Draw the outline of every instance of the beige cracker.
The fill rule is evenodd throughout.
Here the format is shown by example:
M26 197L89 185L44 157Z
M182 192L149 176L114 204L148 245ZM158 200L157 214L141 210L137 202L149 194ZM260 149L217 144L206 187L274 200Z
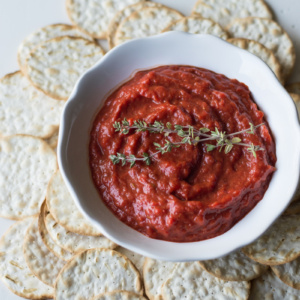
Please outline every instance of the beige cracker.
M69 231L83 235L98 236L102 233L90 223L81 213L77 207L67 188L59 171L57 171L53 176L50 181L47 190L46 199L48 208L54 218L58 223Z
M168 277L172 274L176 267L178 263L161 261L148 258L146 258L144 263L143 270L143 276L144 280L145 292L147 296L150 300L162 300L162 294L161 287Z
M179 31L187 32L195 34L210 34L219 37L223 39L227 39L228 35L226 31L217 23L209 19L205 19L200 17L194 16L190 17L185 17L174 22L164 29L163 32L170 31L174 30Z
M28 36L23 40L18 49L18 62L21 69L24 69L24 65L28 56L33 49L41 43L56 37L65 36L83 37L92 41L93 39L89 36L83 33L79 30L73 26L65 24L52 24L39 29Z
M228 32L234 37L239 38L245 38L249 39L254 40L262 44L273 52L280 64L282 73L281 75L283 80L286 80L293 68L295 63L295 49L293 44L289 36L279 24L274 21L268 19L253 17L242 19L237 19L232 22L227 28Z
M262 299L271 300L300 300L300 295L299 290L293 288L289 286L282 282L279 278L275 276L273 272L270 270L260 277L252 281L251 286L251 291L250 295L249 300L258 300Z
M120 44L126 41L131 39L145 37L153 35L158 34L171 23L183 17L179 12L173 9L166 7L147 7L133 13L122 21L117 30L115 38L116 45Z
M62 36L44 42L40 44L32 50L26 60L24 67L24 73L35 87L51 97L52 97L58 100L64 100L68 99L75 84L78 79L86 70L94 65L104 54L102 48L97 44L83 38L78 37Z
M74 255L70 252L64 249L54 242L49 233L47 230L45 223L45 215L49 213L45 200L43 204L42 204L40 212L38 221L38 225L39 233L46 247L54 254L58 257L65 261L66 261L70 260L73 256Z
M225 281L211 275L200 267L199 262L193 262L189 263L179 263L173 273L165 282L162 287L163 298L164 300L187 299L199 300L210 299L228 299L237 300L248 299L250 291L250 283L246 281Z
M34 218L25 218L27 219L14 223L1 238L0 243L0 278L11 291L17 295L29 299L38 299L53 298L53 288L45 284L36 277L30 270L27 265L23 255L23 250L22 246L26 232L33 219Z
M129 259L117 252L109 249L98 248L85 251L75 256L72 260L67 263L59 275L55 284L55 299L58 300L86 299L88 300L99 294L117 290L127 290L141 295L143 292L141 280L139 273Z
M242 0L244 1L236 0L198 0L194 6L191 14L198 14L205 18L213 19L212 20L219 23L222 27L226 27L231 21L237 18L244 18L253 16L267 18L272 19L272 14L270 10L267 6L264 1L260 0Z
M255 55L265 62L271 69L279 80L283 81L281 77L281 67L279 62L271 50L270 50L261 44L253 40L244 39L240 38L230 38L232 39L228 39L228 42L238 47L246 50Z
M286 263L291 261L297 258L300 254L300 215L283 215L258 239L251 244L243 248L242 250L247 256L256 261L263 264L272 265L277 265Z
M54 150L55 152L57 147L58 141L59 128L57 128L57 130L48 138L43 140Z
M240 251L237 251L225 256L217 259L202 261L199 262L201 266L208 272L214 276L224 280L233 281L248 281L258 277L262 275L269 267L265 265L260 264L250 259L244 254Z
M143 256L139 254L129 250L129 249L124 248L120 246L119 246L114 250L117 251L125 256L130 259L140 273L140 274L142 278L143 272L143 267L146 257Z
M28 216L37 215L45 198L47 185L51 177L57 169L56 155L47 143L40 139L29 136L16 136L0 138L0 216L12 219L21 219Z
M128 6L121 10L117 12L111 21L108 27L107 36L109 47L111 49L116 45L115 36L118 28L120 24L123 20L129 16L134 12L146 7L152 7L156 6L159 7L163 6L159 4L154 2L147 1L145 2L139 2L135 4L131 5Z
M34 218L33 222L31 224L27 230L24 240L23 247L23 251L26 262L31 271L42 281L46 284L50 286L54 286L54 283L58 274L63 267L65 262L52 253L44 244L42 239L39 233L38 226L38 218Z
M93 298L92 300L146 300L146 298L141 295L136 294L131 292L125 291L116 291L112 292L104 293Z
M288 263L276 266L271 267L273 271L279 279L280 279L286 284L296 289L300 290L300 257L298 257L298 258Z
M46 138L50 137L58 128L62 111L65 103L64 101L57 101L47 96L38 90L34 88L22 73L20 71L7 75L0 80L0 136L6 136L14 134L26 134Z
M95 237L91 236L81 235L68 231L63 227L56 222L50 213L45 216L45 221L46 227L50 235L56 244L57 243L61 247L68 251L72 253L77 253L87 249L96 248L107 248L112 249L116 247L117 245L105 237L103 236L99 236Z
M125 8L126 6L134 4L138 2L144 2L144 0L78 0L66 0L66 6L68 15L72 23L84 32L95 38L101 39L102 38L106 38L107 34L108 26L111 20L117 12Z

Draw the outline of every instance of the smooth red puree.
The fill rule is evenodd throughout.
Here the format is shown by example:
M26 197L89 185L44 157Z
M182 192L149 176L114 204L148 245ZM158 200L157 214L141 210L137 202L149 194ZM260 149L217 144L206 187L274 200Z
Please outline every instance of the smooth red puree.
M94 121L90 139L90 167L94 182L104 202L120 220L140 232L152 238L178 242L198 241L215 237L227 231L253 209L262 198L269 185L276 161L275 146L271 133L263 114L254 102L248 87L244 84L208 70L189 66L174 66L161 66L151 70L137 72L134 77L110 95ZM143 120L149 124L155 121L183 125L191 125L197 128L206 127L213 131L216 127L221 131L232 133L249 128L249 122L257 125L263 122L267 124L256 129L256 135L245 133L239 135L243 142L261 146L266 151L258 151L256 158L243 146L234 146L230 153L226 154L217 150L207 152L205 144L200 143L196 146L186 144L165 154L159 154L153 157L151 165L147 166L144 162L139 162L131 169L128 162L125 166L113 165L109 156L118 152L130 155L142 156L145 151L150 154L157 151L152 142L165 144L164 135L132 130L126 135L114 131L113 125L116 121L121 122L125 117L132 125L134 120ZM180 142L182 138L172 133L168 138L171 142Z

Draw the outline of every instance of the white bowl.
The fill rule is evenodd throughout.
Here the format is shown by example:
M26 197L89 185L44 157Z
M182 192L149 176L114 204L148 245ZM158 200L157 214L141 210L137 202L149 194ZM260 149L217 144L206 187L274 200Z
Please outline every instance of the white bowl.
M85 73L78 81L66 105L63 115L59 134L58 153L59 167L69 190L81 212L106 236L118 244L143 255L157 259L173 261L205 260L220 257L257 239L276 219L284 210L292 198L297 186L300 166L300 129L296 108L292 100L271 71L259 58L220 39L209 35L193 35L180 32L169 32L156 36L130 41L115 48L109 52L92 68ZM91 178L89 163L89 143L91 126L96 115L109 93L132 75L134 71L141 69L148 69L161 65L172 65L189 65L205 68L238 80L248 85L257 104L264 113L272 131L276 143L277 169L263 198L256 207L231 229L222 235L205 241L186 243L177 243L151 239L129 227L116 218L101 200Z

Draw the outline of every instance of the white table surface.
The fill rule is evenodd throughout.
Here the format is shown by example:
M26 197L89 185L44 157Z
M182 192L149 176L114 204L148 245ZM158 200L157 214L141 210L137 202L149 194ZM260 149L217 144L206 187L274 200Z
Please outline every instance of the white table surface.
M58 23L70 23L66 13L64 0L0 0L0 78L7 74L15 71L19 69L16 57L18 45L29 34L39 28L49 24ZM299 14L300 10L300 0L265 0L273 11L275 18L288 33L292 39L296 48L297 59L295 68L288 82L293 82L300 81L300 18ZM181 11L184 15L189 15L196 0L154 0ZM0 300L10 300L23 299L13 294L5 288L2 282L0 282ZM12 221L0 218L0 237L14 221Z

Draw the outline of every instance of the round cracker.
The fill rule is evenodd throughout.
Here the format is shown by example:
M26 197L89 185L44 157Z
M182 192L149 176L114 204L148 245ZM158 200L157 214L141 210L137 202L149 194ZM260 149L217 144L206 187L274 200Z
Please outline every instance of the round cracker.
M300 95L300 82L294 82L296 83L288 84L286 87L287 91L291 93L294 93Z
M185 17L174 22L162 31L164 32L173 30L187 32L195 34L210 34L219 37L223 39L227 39L228 37L228 33L217 23L209 19L207 19L195 16L191 16L193 17Z
M45 246L55 255L65 261L66 261L70 260L73 256L74 255L70 252L64 249L54 242L47 230L45 223L45 216L49 211L47 207L45 200L43 204L42 204L40 212L38 221L38 225L39 233Z
M151 7L158 6L156 7L161 7L163 6L159 4L154 2L147 1L145 2L139 2L135 4L127 6L124 9L117 12L111 21L108 27L107 33L107 37L109 48L111 49L116 46L115 37L118 28L120 24L124 19L128 17L134 12L146 7Z
M284 30L279 24L272 20L262 18L252 17L248 17L250 18L238 19L235 20L226 28L230 34L234 37L239 38L245 38L257 41L272 51L278 60L281 66L281 76L285 81L293 69L295 62L295 49L293 43L288 35Z
M295 300L300 299L300 295L299 290L294 289L284 283L270 270L260 277L251 282L251 291L250 295L249 300L267 299L282 300Z
M214 276L224 280L231 281L248 281L256 278L260 276L268 270L269 266L260 264L250 259L244 254L240 251L237 251L225 256L217 259L202 261L199 262L202 268Z
M144 296L134 293L126 291L116 291L112 292L104 293L93 298L92 300L147 300Z
M114 249L117 245L110 240L103 236L96 236L98 237L91 236L81 235L68 231L63 227L57 223L49 212L45 217L45 221L46 227L50 235L56 244L68 251L72 253L78 253L87 249L98 248L105 248Z
M121 0L123 1L115 0L66 0L66 6L68 15L71 22L81 30L87 34L95 38L99 39L106 38L107 34L108 26L111 20L117 12L125 8L126 6L134 4L138 2L144 2L144 0Z
M112 250L100 248L101 249L91 249L80 253L67 263L60 273L55 284L55 300L88 299L90 299L99 294L116 290L127 290L141 295L143 292L141 280L139 273L129 259L117 252Z
M183 17L183 15L177 11L173 9L164 6L162 7L147 7L133 13L122 21L117 30L115 38L116 45L120 44L126 41L131 39L144 37L153 35L158 34L171 23Z
M16 72L7 75L0 80L0 136L6 136L16 134L27 134L43 138L47 138L54 134L59 125L62 111L66 101L58 101L51 98L33 87L24 75L19 71Z
M162 293L161 288L163 284L166 280L174 271L178 263L162 261L146 258L144 263L143 270L143 276L146 296L151 300L162 300Z
M195 4L192 10L192 14L198 14L205 18L208 18L214 21L219 23L222 27L226 27L231 21L237 18L244 18L252 16L272 19L272 14L270 10L263 0L242 0L244 1L236 0L198 0Z
M251 40L239 38L230 38L232 39L228 39L228 42L238 47L246 50L255 55L265 62L271 69L279 80L280 81L282 82L283 80L281 77L281 67L279 62L273 52L258 42Z
M57 127L56 131L49 137L50 138L44 139L47 144L48 144L55 152L57 147L58 141L59 127L58 129Z
M67 36L82 37L94 41L89 35L83 33L75 27L70 25L64 24L52 24L39 29L28 36L23 40L18 49L18 55L17 53L18 63L20 67L24 71L24 65L28 56L33 49L41 43L54 38L62 36Z
M53 176L50 181L47 190L46 198L48 207L54 219L62 226L69 231L79 234L83 235L96 236L100 236L101 232L90 223L81 213L77 207L66 186L61 175L59 169Z
M143 268L146 257L143 256L128 249L118 246L119 247L115 248L115 251L117 251L125 256L130 259L140 273L141 277L143 274Z
M21 219L28 216L37 215L45 198L47 185L50 179L57 169L56 155L47 143L40 139L34 137L17 135L0 139L0 163L1 167L0 172L0 216L11 219Z
M300 94L292 93L291 92L289 93L296 105L298 113L299 119L300 117ZM299 186L298 188L298 192L297 194L299 198Z
M24 67L24 73L34 86L46 94L58 100L67 100L71 93L76 82L82 73L94 65L99 59L103 57L104 52L99 45L86 39L80 37L62 36L44 42L40 44L32 50L26 60Z
M288 263L276 266L271 267L276 276L286 284L294 288L299 290L300 288L300 271L299 273L300 267L300 257L298 257L298 258Z
M283 215L258 239L251 244L243 248L242 250L247 256L256 261L263 264L272 265L277 265L286 263L291 261L297 258L300 254L300 215Z
M26 232L33 219L34 218L26 218L24 220L14 223L1 238L0 243L0 278L13 293L21 297L29 299L38 299L53 298L53 289L41 281L31 272L24 259L22 247Z
M49 250L44 244L42 239L39 233L38 226L38 218L34 218L33 222L31 224L27 230L24 240L23 247L23 251L26 262L32 273L36 275L41 281L50 286L54 286L54 283L60 271L66 263L51 252Z
M173 273L165 282L162 287L163 298L164 300L187 299L226 299L230 300L243 299L248 299L250 292L250 283L246 281L225 281L213 276L200 267L199 262L192 262L190 263L179 263Z

